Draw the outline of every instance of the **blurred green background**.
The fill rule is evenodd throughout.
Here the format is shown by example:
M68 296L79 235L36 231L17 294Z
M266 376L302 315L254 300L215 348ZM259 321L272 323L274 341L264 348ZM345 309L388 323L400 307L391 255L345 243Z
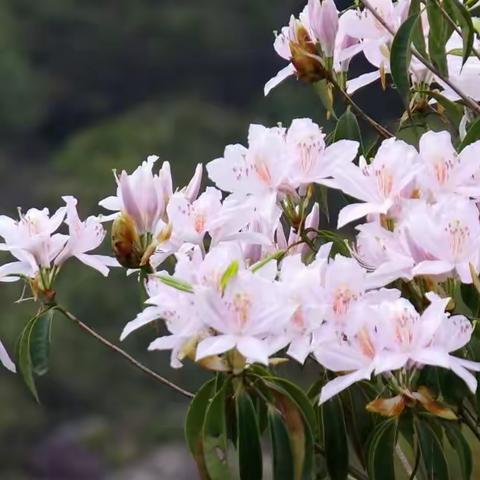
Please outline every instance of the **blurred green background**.
M245 142L249 122L275 123L306 115L325 124L324 112L311 89L292 80L264 99L263 84L285 63L272 51L273 31L287 23L290 13L297 13L305 2L293 0L135 0L1 0L0 9L0 214L15 215L17 207L59 207L62 193L79 197L81 215L100 212L97 201L115 191L112 168L132 170L150 153L171 162L176 184L181 186L192 174L194 165L220 156L226 143ZM195 478L183 444L182 431L187 402L154 382L58 316L54 323L50 373L38 380L41 405L36 405L18 377L0 370L0 479L110 479ZM62 274L58 289L60 301L110 339L117 341L122 328L142 308L136 279L125 277L124 272L113 272L109 281L72 260ZM154 333L147 328L127 340L123 346L144 362L188 388L195 389L206 376L190 366L174 372L168 367L168 354L145 352ZM13 303L21 296L21 284L0 285L1 312L0 335L12 352L16 338L35 307L31 302ZM360 94L359 102L365 104L369 91Z

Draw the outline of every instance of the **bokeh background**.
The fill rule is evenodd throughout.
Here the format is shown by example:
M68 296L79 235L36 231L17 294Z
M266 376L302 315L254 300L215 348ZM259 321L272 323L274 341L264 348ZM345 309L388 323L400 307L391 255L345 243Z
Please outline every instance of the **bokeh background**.
M176 184L181 186L191 176L195 164L219 157L227 143L245 142L249 123L288 123L293 117L308 116L326 125L325 114L313 90L291 79L265 99L262 85L285 63L272 51L273 31L286 24L291 13L298 13L305 1L245 0L1 0L0 5L0 214L15 215L17 207L59 207L62 193L79 197L81 216L99 212L98 201L115 190L112 168L132 170L150 153L171 162ZM188 402L154 382L58 316L54 323L50 372L37 381L42 404L36 404L16 375L0 370L0 478L64 480L197 478L183 444L183 420ZM62 274L58 289L61 302L108 338L117 341L122 328L142 307L136 279L125 277L124 272L113 272L108 280L72 261ZM36 307L30 302L14 303L22 295L20 284L4 284L0 290L0 336L13 353L18 334ZM151 367L193 390L206 378L196 369L169 370L167 354L145 352L153 332L146 329L125 341L124 347ZM358 95L358 101L381 118L399 103L394 99L374 103L368 89Z

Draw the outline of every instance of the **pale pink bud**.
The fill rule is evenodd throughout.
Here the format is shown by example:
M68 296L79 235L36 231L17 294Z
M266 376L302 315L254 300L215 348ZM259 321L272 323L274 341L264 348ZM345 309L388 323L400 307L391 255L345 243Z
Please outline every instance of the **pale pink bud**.
M338 29L338 11L333 0L309 0L308 5L308 14L310 23L310 27L315 37L319 42L323 53L325 57L333 57L336 36Z

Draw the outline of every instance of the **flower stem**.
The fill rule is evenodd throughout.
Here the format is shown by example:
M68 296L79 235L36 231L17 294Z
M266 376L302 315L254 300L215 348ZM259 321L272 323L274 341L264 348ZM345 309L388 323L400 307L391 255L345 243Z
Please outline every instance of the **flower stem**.
M462 90L449 80L449 78L444 76L430 61L426 59L417 51L415 47L411 46L412 55L416 58L430 71L439 78L463 99L466 105L480 115L480 106L463 92ZM369 0L361 0L366 9L371 12L378 22L393 36L395 36L395 32L386 22L370 3Z
M63 314L68 319L75 323L86 333L95 338L95 339L120 355L137 368L156 380L188 398L193 398L194 394L180 387L147 367L116 345L112 343L94 330L79 319L77 317L61 306L57 305L56 304L55 309Z

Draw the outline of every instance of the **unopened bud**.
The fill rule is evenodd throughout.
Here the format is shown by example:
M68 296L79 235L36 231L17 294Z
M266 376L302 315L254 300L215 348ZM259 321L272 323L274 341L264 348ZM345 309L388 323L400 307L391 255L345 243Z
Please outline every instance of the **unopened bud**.
M301 25L297 27L296 38L296 42L290 42L291 62L295 67L298 78L309 83L313 83L328 77L327 73L318 56L318 52L315 43L310 37L306 29Z
M111 236L112 242L112 249L119 263L126 268L139 268L141 264L143 253L139 236L135 223L131 217L125 213L121 213L114 221L112 227L112 232Z

